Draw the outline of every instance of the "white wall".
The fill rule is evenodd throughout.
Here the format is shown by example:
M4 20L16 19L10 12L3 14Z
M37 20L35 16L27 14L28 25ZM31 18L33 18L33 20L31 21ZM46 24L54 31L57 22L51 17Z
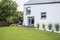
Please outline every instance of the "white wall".
M35 20L35 28L38 22L41 26L40 29L42 29L42 24L47 24L48 25L50 23L54 24L59 23L60 23L60 3L55 3L57 4L45 4L41 5L43 4L39 5L30 5L24 6L24 23L22 23L27 25L28 24L27 21L28 23L27 17L30 16L34 16L35 18L34 22ZM30 6L31 8L31 15L26 15L26 11L25 8ZM47 18L45 19L41 19L41 12L46 12L47 14Z

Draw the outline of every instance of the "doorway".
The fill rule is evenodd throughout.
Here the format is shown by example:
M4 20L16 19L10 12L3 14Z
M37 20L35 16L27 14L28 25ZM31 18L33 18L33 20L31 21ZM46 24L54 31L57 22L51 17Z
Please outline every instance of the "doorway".
M33 23L34 25L34 17L28 17L28 26L32 26Z

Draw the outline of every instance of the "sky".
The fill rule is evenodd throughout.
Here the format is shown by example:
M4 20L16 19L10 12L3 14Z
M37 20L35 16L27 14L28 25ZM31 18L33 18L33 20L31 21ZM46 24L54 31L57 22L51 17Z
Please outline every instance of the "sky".
M30 0L15 0L13 1L17 1L16 2L18 5L18 9L19 11L23 11L24 5L23 7L24 3L25 3Z

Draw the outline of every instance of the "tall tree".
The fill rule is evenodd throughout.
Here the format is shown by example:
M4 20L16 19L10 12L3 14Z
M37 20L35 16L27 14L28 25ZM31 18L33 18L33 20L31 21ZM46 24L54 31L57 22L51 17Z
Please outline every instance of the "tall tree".
M17 10L17 6L18 6L15 1L14 3L12 0L1 0L0 3L0 21L7 21L5 20L11 16L15 16L13 15L15 14Z

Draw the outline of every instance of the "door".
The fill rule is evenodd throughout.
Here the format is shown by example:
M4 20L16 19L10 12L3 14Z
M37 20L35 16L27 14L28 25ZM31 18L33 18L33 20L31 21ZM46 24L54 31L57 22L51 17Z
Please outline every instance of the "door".
M32 26L33 23L34 25L34 17L28 17L28 26Z

